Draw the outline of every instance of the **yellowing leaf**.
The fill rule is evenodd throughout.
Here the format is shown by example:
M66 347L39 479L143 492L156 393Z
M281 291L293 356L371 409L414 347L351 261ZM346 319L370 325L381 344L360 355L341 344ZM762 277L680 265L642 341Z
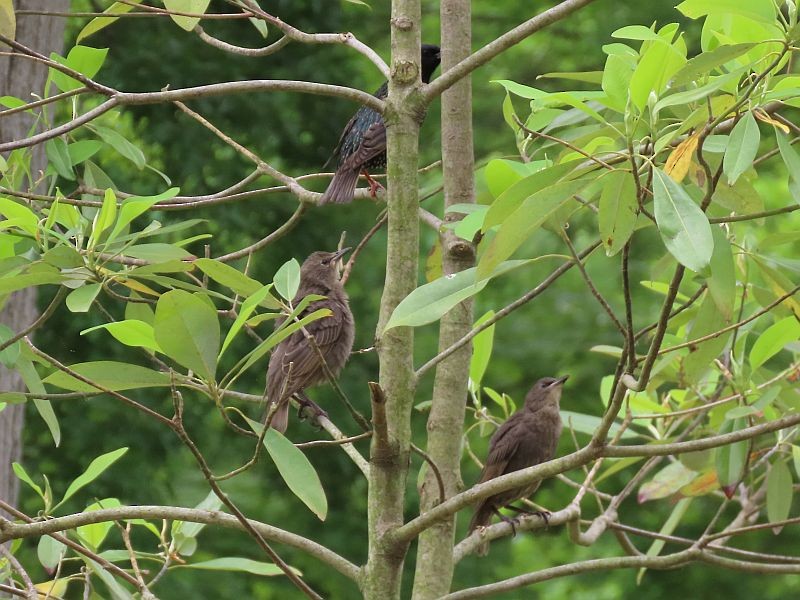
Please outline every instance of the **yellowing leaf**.
M774 119L767 113L763 109L757 108L752 111L754 115L757 119L761 121L769 124L779 129L788 135L790 132L790 128L783 123Z
M665 165L664 170L674 181L681 182L688 172L692 159L698 145L700 132L697 132L680 143L672 152L668 158Z

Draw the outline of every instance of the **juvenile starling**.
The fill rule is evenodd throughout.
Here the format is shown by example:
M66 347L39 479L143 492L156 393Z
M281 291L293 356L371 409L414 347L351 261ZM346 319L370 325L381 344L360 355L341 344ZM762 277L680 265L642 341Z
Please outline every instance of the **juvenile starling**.
M524 406L517 411L495 432L490 441L489 454L478 483L482 483L503 475L548 461L554 457L562 428L559 406L563 383L567 380L568 375L558 379L547 377L536 382L526 396ZM471 534L475 529L488 525L493 514L514 525L513 521L500 513L500 509L508 506L515 501L532 495L540 485L540 480L529 485L509 490L484 499L477 504L468 530ZM488 543L484 543L476 553L484 556L488 551ZM546 520L549 514L539 511L539 516ZM514 507L508 507L519 512L528 512Z
M370 184L370 191L374 198L378 184L369 177L368 169L386 168L386 130L381 114L370 108L363 105L345 126L331 159L338 157L338 167L326 191L320 199L320 204L335 203L348 203L352 201L359 174L363 171ZM440 47L423 43L421 47L421 80L427 84L440 62ZM388 96L388 82L385 82L373 95L381 100Z
M277 403L278 407L270 426L283 433L288 424L289 399L295 395L302 405L311 405L318 413L325 414L318 406L306 397L304 390L325 381L326 374L320 357L321 353L331 373L336 376L346 363L352 349L354 338L354 320L349 307L348 298L339 277L339 263L350 247L336 252L314 252L304 262L301 268L300 284L293 303L297 305L306 295L313 294L327 297L310 303L300 317L326 307L332 314L309 323L304 328L314 340L308 339L302 330L298 330L279 343L274 349L269 362L267 378L267 398L270 405ZM282 319L277 321L276 328L282 323ZM314 347L315 342L320 352Z

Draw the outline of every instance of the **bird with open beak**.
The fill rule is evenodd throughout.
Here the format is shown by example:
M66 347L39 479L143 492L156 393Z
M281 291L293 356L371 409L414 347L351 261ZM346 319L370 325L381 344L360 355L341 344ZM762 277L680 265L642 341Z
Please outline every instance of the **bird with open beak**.
M298 319L319 309L329 309L331 314L311 322L281 341L274 349L269 362L267 377L267 398L270 408L277 405L269 425L283 433L288 425L289 400L294 396L302 406L309 406L319 414L324 415L324 411L306 396L305 390L323 382L327 379L325 365L330 373L336 377L348 360L353 344L355 326L348 299L340 279L341 261L350 248L345 248L335 252L314 252L302 264L298 291L293 301L294 306L311 293L325 297L310 303ZM282 324L285 318L276 321L276 328Z

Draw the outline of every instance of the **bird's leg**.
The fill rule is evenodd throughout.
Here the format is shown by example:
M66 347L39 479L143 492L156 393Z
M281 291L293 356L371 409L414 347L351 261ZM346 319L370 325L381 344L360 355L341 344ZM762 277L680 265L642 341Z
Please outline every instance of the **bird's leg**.
M377 196L377 189L383 189L382 185L370 176L370 175L365 168L362 172L366 179L369 185L370 191L370 195L374 200Z
M516 525L519 519L515 518L508 517L501 513L496 507L492 507L492 510L496 516L498 516L502 521L507 523L511 526L512 530L512 536L515 537L516 535Z
M544 521L546 525L549 525L549 519L551 515L550 511L533 511L525 509L511 505L507 505L506 508L507 508L521 514L532 515L538 516L540 518Z
M300 405L298 409L298 418L303 419L310 415L315 422L320 417L328 417L327 412L323 410L320 406L308 398L304 391L300 391L295 394L295 397Z

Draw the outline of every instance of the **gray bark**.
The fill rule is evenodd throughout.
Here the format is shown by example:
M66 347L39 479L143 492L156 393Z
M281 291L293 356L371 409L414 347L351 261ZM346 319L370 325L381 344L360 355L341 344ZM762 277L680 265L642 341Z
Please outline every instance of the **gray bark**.
M471 345L466 345L437 365L430 413L427 424L427 450L440 472L444 483L446 498L452 497L462 489L460 470L461 449L468 385ZM472 126L471 81L468 75L442 94L442 148L445 206L475 202L473 169L474 165ZM438 598L449 592L453 573L453 547L455 527L455 517L439 521L419 537L413 596L414 600ZM442 0L440 7L443 74L471 53L471 23L470 0ZM471 330L473 320L472 299L455 307L441 318L439 334L439 351L443 351ZM474 266L476 253L473 245L457 237L449 229L441 235L443 254L443 273L455 273ZM420 512L426 512L439 503L438 485L432 472L428 470L420 490ZM445 211L445 220L455 220L459 216Z
M24 404L8 405L0 414L0 499L13 505L17 504L18 482L11 469L11 463L20 460L22 451L21 439L24 420ZM33 61L0 55L0 96L11 95L28 102L36 100L31 94L42 94L47 74L47 68ZM46 55L53 51L62 52L65 19L36 15L23 15L18 18L16 36L17 41ZM16 332L34 322L38 313L36 303L36 288L26 288L8 297L0 311L0 321ZM33 122L33 117L23 112L0 119L0 143L25 137ZM61 11L69 11L69 0L15 0L14 9ZM0 365L0 391L21 391L25 389L18 374ZM46 159L43 145L32 148L31 172L35 180L39 180L46 165ZM35 181L30 183L30 191L34 191Z

